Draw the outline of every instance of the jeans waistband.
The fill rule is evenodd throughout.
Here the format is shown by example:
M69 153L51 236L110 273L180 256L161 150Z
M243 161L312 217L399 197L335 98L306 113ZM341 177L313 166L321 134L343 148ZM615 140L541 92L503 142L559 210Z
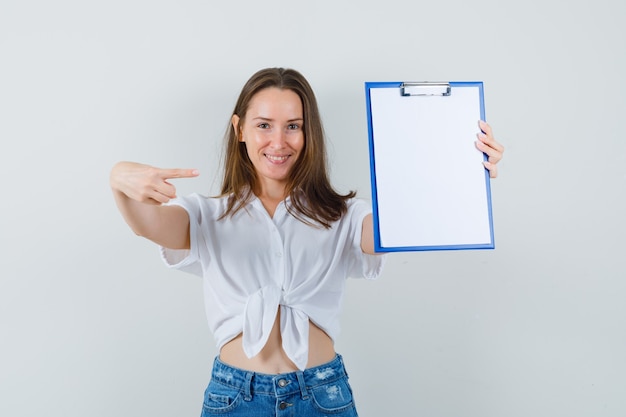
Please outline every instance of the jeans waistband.
M212 379L223 384L242 390L245 399L249 401L253 395L270 395L278 397L289 395L300 391L304 400L308 397L307 388L312 388L323 384L327 384L344 377L348 377L341 355L337 354L333 360L327 363L301 371L279 374L266 374L249 371L228 365L220 361L219 357L215 357L212 374Z

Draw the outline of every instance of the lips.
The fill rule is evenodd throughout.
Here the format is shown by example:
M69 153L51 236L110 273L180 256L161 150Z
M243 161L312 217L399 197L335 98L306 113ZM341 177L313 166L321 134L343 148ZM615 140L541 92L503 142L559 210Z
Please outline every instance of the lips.
M264 154L265 157L269 160L274 163L281 163L285 161L289 158L290 155L274 155Z

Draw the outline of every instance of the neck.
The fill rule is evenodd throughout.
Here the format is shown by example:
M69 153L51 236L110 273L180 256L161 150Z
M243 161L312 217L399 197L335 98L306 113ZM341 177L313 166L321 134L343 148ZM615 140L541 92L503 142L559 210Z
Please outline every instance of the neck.
M274 186L266 186L269 184L265 184L265 186L261 186L255 193L267 211L271 218L273 217L277 206L286 198L288 194L286 188L277 184Z
M257 197L263 200L265 199L273 201L279 202L283 200L288 196L288 192L284 184L275 183L271 184L266 183L260 184L254 192Z

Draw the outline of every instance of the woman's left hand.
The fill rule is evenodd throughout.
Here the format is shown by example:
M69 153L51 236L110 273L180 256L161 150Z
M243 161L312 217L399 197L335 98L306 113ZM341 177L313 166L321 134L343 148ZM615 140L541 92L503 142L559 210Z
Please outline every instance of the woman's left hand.
M498 173L497 168L497 163L503 158L504 147L494 139L491 127L485 121L479 121L479 126L482 132L477 135L478 139L476 142L476 147L487 155L488 159L482 163L489 172L491 178L496 178Z

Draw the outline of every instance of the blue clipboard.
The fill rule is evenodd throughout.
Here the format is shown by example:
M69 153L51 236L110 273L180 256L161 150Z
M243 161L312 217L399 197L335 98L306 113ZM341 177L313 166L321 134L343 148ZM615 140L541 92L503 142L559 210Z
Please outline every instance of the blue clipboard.
M495 248L489 172L481 164L487 157L475 147L476 134L480 132L478 121L485 120L483 82L365 82L369 143L375 250L379 252L477 249L491 249Z

